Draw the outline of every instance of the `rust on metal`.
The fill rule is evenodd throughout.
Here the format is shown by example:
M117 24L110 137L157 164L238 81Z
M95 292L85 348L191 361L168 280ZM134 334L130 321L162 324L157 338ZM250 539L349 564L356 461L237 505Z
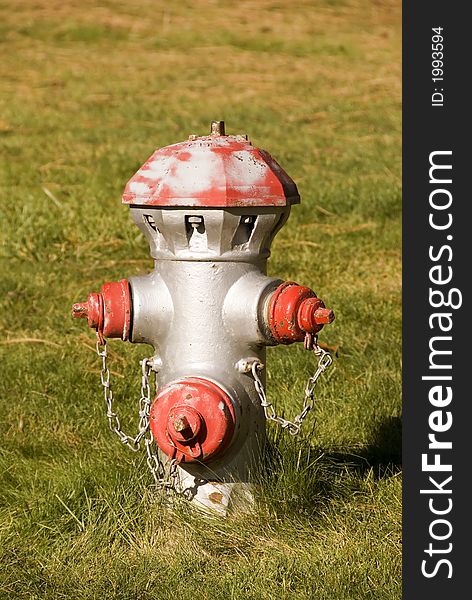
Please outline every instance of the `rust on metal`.
M324 308L318 308L314 313L314 322L317 324L327 324L331 323L334 319L334 313L332 309Z
M88 303L77 303L72 305L72 316L75 318L87 318L88 316Z
M223 499L223 494L220 492L213 492L208 495L208 496L211 501L215 503L221 503Z
M179 432L182 432L190 427L189 423L185 415L180 415L175 419L174 424L174 429Z
M224 136L225 134L225 122L223 121L212 121L211 124L211 132L210 130L211 135L218 136Z

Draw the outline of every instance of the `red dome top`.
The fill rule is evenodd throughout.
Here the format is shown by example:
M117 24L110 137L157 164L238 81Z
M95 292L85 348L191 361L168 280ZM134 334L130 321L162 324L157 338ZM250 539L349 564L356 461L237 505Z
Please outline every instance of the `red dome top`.
M296 185L269 153L261 149L256 148L243 136L228 136L215 134L201 137L190 136L189 140L161 148L154 152L127 184L123 196L123 203L127 204L169 207L228 207L261 206L284 206L300 202Z

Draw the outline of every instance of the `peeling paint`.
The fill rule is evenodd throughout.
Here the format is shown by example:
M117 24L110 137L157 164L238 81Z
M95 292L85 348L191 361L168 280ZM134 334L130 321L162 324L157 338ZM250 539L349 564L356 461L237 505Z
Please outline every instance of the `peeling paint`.
M157 150L128 182L123 195L123 203L158 206L205 206L214 207L237 206L282 206L299 202L298 192L294 182L267 152L254 147L248 141L236 136L207 136L165 147Z

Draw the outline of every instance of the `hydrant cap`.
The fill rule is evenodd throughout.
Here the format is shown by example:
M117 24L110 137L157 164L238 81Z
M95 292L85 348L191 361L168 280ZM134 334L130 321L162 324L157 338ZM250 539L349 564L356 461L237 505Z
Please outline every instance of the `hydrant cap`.
M171 457L177 452L177 461L192 462L199 460L208 460L221 453L231 442L235 427L235 412L230 398L220 386L206 379L195 377L188 377L173 382L162 388L156 397L150 412L150 426L154 439L161 450Z
M299 203L300 199L295 183L265 149L254 148L244 135L224 135L224 125L220 122L213 122L211 135L199 137L190 135L189 140L156 150L127 184L123 196L123 204L144 205L160 207L208 207L218 208L231 207L284 206ZM215 128L214 123L221 124Z

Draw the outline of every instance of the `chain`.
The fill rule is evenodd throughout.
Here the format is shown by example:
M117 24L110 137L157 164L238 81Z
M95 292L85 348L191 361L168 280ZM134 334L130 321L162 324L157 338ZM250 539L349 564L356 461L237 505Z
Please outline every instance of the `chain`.
M154 449L154 440L151 432L149 430L149 435L144 440L146 452L146 462L151 473L156 487L171 490L176 490L176 480L178 476L177 469L178 464L175 458L172 458L169 463L168 471L166 472L163 464Z
M287 420L276 414L274 406L268 401L263 384L258 374L264 367L263 363L256 360L252 363L251 370L254 380L256 392L257 392L267 420L273 421L277 423L284 429L288 429L289 433L297 436L300 432L302 424L309 412L313 409L315 401L314 394L316 386L321 375L329 368L333 361L332 356L317 344L317 336L313 336L306 344L306 347L310 348L318 358L318 363L316 371L308 380L305 389L305 394L302 411L295 417L293 421Z
M154 448L154 440L150 429L151 387L149 380L154 365L148 357L139 362L142 370L141 377L141 395L139 401L139 429L135 437L122 432L119 416L114 412L112 387L110 379L110 372L107 362L108 356L106 340L97 332L96 352L102 361L100 377L106 408L106 413L110 430L115 433L122 443L135 452L139 451L143 439L146 452L146 461L157 488L175 489L178 475L177 468L178 464L175 457L170 460L167 474L163 464ZM317 344L317 336L312 336L304 346L312 350L319 360L317 370L307 381L302 411L291 422L277 415L273 406L267 399L264 386L258 374L264 367L263 363L257 360L252 361L251 370L254 379L255 389L259 396L266 418L277 423L293 435L299 434L304 420L309 412L313 409L315 400L314 392L319 379L323 372L330 367L333 361L331 355Z
M107 363L108 356L106 340L97 332L96 352L102 361L100 376L106 408L106 413L110 430L117 435L123 445L135 452L141 449L141 441L144 440L146 455L146 461L155 483L156 487L169 489L173 489L177 476L177 462L174 457L170 461L167 474L163 464L154 448L154 442L150 426L150 412L152 403L151 394L150 376L153 369L153 364L150 359L146 358L140 361L142 371L141 376L141 393L139 401L139 432L134 436L126 434L122 431L120 421L113 408L113 392L110 379L110 373Z
M110 430L117 435L123 445L129 447L132 451L137 452L140 448L140 441L145 435L149 427L149 418L151 402L151 394L149 380L151 369L151 362L147 359L143 359L140 363L142 368L141 387L141 396L139 402L139 430L135 437L124 433L121 428L121 424L118 415L114 412L113 401L113 392L110 380L110 372L107 363L108 356L106 339L97 336L96 349L98 355L102 360L102 365L100 376L106 408L106 414Z

